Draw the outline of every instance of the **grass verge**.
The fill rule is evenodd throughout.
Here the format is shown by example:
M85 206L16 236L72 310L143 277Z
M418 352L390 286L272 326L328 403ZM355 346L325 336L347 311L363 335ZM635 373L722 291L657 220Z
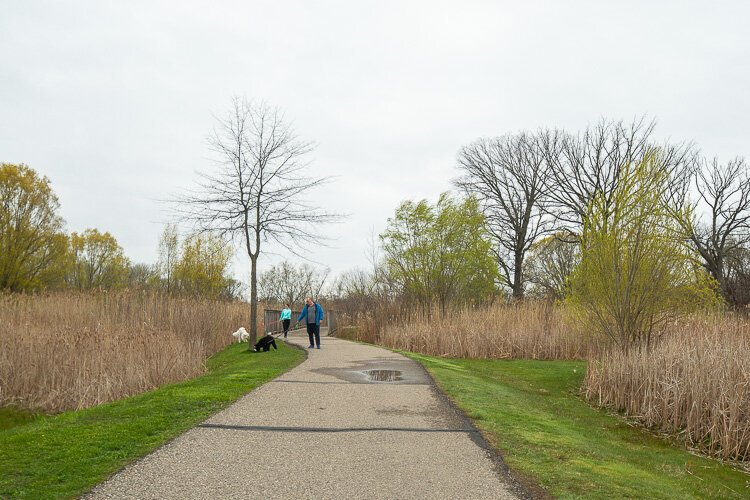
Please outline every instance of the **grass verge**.
M40 417L40 413L31 412L22 410L12 407L0 408L0 431L28 423Z
M33 418L11 409L0 414L0 444L0 498L56 498L77 496L91 488L125 465L155 449L233 402L244 394L301 362L305 355L300 350L281 344L278 351L266 353L250 353L246 344L236 344L216 354L207 361L207 374L188 381L165 386L153 391L84 410Z
M444 391L473 420L493 446L500 450L508 466L522 477L530 478L556 498L750 498L750 475L714 460L693 455L641 428L631 426L623 419L593 408L577 396L585 371L585 362L518 360L514 361L447 359L404 353L423 364Z

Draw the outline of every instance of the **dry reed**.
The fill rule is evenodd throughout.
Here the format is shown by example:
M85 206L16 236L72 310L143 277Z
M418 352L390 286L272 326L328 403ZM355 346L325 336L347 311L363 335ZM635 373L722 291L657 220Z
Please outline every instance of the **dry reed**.
M750 460L750 325L746 319L738 316L695 316L676 323L657 346L650 350L613 351L599 353L590 360L585 383L585 394L592 402L624 412L647 426L682 436L687 444L717 457L734 460Z
M528 301L517 304L503 304L485 308L460 310L442 317L436 313L430 316L420 313L409 314L405 317L382 308L373 313L340 320L349 322L350 328L342 327L337 336L379 344L389 347L436 356L495 359L585 359L592 345L589 337L573 326L564 309L548 302Z
M246 304L170 297L154 293L125 291L114 293L83 294L71 293L44 295L0 295L0 406L15 405L23 408L46 411L60 411L88 407L153 389L164 384L185 380L203 373L205 359L232 341L231 333L246 322L248 311Z

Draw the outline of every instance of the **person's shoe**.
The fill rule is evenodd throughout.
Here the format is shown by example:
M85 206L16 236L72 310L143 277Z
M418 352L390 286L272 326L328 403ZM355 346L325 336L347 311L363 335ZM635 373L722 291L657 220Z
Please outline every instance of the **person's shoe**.
M314 345L310 345L309 347L308 345L308 349L311 349L315 347Z
M322 347L318 346L315 348L319 349Z

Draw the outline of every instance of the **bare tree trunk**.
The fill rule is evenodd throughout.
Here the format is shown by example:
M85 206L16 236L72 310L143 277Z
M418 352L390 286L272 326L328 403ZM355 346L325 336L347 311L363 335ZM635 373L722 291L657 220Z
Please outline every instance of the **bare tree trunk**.
M253 339L253 345L257 338L257 311L258 307L257 288L257 259L260 254L261 238L261 207L262 205L260 189L256 199L255 208L255 219L254 224L255 248L254 252L250 249L249 242L249 238L246 239L248 246L248 250L251 260L251 330L250 335Z
M513 283L511 284L513 299L516 300L522 300L524 296L524 285L522 273L523 263L525 255L521 252L517 252L515 256L514 263Z
M250 305L250 336L253 340L249 344L249 348L257 342L257 311L258 307L257 294L257 254L255 255L250 255L251 263L251 268L250 291L251 296Z

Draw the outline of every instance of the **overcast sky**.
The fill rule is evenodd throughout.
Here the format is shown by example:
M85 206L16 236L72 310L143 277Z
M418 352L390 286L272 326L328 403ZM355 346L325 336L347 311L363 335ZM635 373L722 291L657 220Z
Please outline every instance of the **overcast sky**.
M456 178L455 157L459 147L479 137L541 127L562 127L575 131L603 117L629 120L644 113L657 120L659 138L695 141L705 154L722 158L750 155L750 2L630 1L430 1L106 2L48 2L0 0L0 162L25 163L50 178L71 232L93 227L112 232L133 261L155 262L159 235L169 215L159 201L192 184L196 172L212 168L206 141L216 115L226 111L233 95L263 100L282 109L301 137L318 145L311 159L316 174L335 176L337 180L315 194L321 208L351 214L345 222L328 228L332 248L309 248L310 258L338 272L366 264L365 251L370 231L381 232L399 202L408 199L436 199ZM235 275L247 282L247 265L235 263ZM265 268L280 257L268 257L261 265Z

